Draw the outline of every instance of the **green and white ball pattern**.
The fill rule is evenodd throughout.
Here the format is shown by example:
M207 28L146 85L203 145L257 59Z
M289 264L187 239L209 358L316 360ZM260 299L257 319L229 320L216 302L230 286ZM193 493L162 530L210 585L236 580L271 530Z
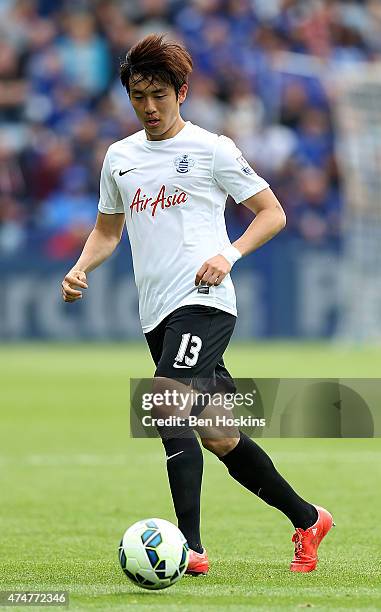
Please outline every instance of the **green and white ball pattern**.
M189 547L184 536L178 528L170 522L163 519L152 518L139 521L127 529L121 541L119 548L119 558L122 569L128 578L140 587L147 589L164 589L176 583L184 574L188 564L189 556Z

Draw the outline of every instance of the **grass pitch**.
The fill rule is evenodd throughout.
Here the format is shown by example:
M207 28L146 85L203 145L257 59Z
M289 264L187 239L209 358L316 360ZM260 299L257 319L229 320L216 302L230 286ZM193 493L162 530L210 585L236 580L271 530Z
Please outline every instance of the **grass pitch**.
M284 517L238 485L214 456L206 453L203 489L203 539L213 565L207 578L184 577L178 584L162 592L146 592L131 584L118 567L117 549L122 532L134 521L154 515L175 521L169 494L161 443L157 440L135 440L128 437L128 378L152 375L152 364L144 345L65 345L4 346L0 351L0 493L0 589L5 590L69 590L71 610L123 610L188 611L293 610L301 608L374 610L381 608L380 523L381 440L361 440L268 439L260 442L276 462L278 468L305 497L332 510L337 525L322 543L318 571L304 575L292 575L288 569L292 553L292 527ZM226 361L234 376L316 376L367 377L379 375L380 348L352 349L327 345L251 344L231 346Z

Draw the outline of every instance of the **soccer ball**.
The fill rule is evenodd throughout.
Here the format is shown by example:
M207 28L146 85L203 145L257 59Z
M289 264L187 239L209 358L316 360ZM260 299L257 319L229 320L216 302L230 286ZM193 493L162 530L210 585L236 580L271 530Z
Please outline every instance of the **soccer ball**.
M163 589L172 585L182 577L187 567L189 558L189 547L184 536L176 526L163 519L152 518L139 521L127 529L120 543L119 550L119 558L122 569L128 578L140 587L147 589Z

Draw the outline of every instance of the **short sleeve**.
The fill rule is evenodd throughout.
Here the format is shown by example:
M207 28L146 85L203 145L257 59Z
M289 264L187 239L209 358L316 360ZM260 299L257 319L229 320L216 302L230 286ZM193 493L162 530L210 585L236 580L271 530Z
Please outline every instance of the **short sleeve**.
M107 151L102 168L100 182L100 197L98 206L98 210L103 213L109 214L122 213L124 212L123 204L118 187L112 175L109 156L109 151Z
M268 183L254 171L231 139L224 136L219 136L216 147L214 161L213 172L213 176L217 183L226 193L230 194L237 203L241 202L269 187Z

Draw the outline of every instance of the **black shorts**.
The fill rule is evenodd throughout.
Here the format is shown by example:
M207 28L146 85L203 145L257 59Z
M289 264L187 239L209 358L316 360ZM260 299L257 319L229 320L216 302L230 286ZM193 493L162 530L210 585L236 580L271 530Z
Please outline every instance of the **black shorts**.
M235 392L235 384L225 365L222 357L227 347L235 327L236 317L217 308L201 305L187 305L179 308L170 314L155 328L145 335L151 354L156 365L155 376L165 377L181 381L185 384L191 384L194 388L208 393L220 391L229 392Z

